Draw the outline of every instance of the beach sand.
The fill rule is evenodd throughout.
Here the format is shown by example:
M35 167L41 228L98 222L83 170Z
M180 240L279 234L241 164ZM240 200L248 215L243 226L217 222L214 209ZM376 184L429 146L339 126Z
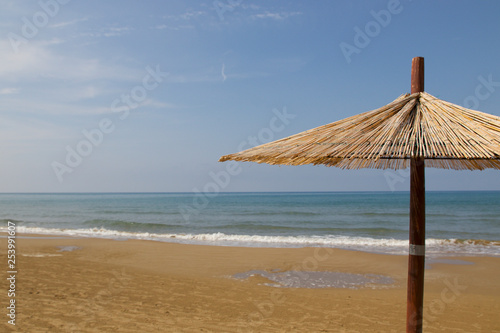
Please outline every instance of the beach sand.
M15 284L16 326L8 325L9 283L7 276L7 239L0 239L0 251L4 277L0 286L0 301L3 311L0 331L14 332L385 332L405 332L407 257L331 249L307 248L250 248L190 245L134 240L121 241L102 239L51 237L22 238L18 235L16 242L16 259L17 271ZM425 271L424 332L500 332L500 258L486 257L452 258L462 260L469 264L434 263ZM251 271L326 271L346 273L384 275L392 278L393 284L370 284L353 289L343 288L279 288L265 285L271 281L257 274L243 280L231 277L236 274ZM307 273L302 273L301 277L308 278Z

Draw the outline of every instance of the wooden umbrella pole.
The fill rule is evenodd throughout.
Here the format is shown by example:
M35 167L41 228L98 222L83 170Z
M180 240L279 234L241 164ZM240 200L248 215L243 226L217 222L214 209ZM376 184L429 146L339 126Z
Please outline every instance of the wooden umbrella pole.
M407 333L421 333L423 321L423 301L425 258L425 163L423 157L415 156L411 158L410 167L411 176L410 193L410 221L409 244L408 278L407 291ZM412 58L411 94L424 91L424 58L420 57Z

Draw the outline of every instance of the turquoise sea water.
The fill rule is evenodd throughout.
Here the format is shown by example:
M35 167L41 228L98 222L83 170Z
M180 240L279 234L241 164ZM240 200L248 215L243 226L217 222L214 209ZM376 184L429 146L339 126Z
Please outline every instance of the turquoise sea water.
M64 194L0 194L0 229L5 230L8 221L15 222L18 232L126 239L143 239L187 243L221 245L281 247L324 246L396 254L406 254L408 249L409 192L309 193L223 193L207 195L191 193ZM426 198L426 241L429 255L487 255L500 256L500 191L487 192L428 192Z

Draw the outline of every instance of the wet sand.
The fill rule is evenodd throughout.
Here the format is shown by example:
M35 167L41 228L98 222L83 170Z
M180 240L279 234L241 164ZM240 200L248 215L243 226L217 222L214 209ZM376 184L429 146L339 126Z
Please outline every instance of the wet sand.
M18 234L16 241L15 303L16 307L15 326L8 324L9 280L2 278L0 299L3 309L1 331L24 332L399 332L405 332L407 257L321 248L249 248L190 245L132 240L124 241L53 237L20 238ZM424 305L424 332L500 332L500 257L462 257L431 263L426 271ZM0 248L3 276L7 277L7 238L0 238ZM333 287L326 287L314 279L338 283Z

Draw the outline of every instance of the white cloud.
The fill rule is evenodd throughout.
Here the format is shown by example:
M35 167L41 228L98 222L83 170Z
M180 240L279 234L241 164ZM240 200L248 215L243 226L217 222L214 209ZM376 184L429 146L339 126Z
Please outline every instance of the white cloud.
M188 21L192 19L197 18L206 14L205 12L201 11L195 11L191 10L193 11L188 11L184 13L177 15L172 15L164 16L164 18L169 19L179 20L183 20Z
M128 81L136 81L141 79L141 74L144 75L141 71L122 67L117 65L107 64L99 59L88 59L71 56L66 56L62 54L54 52L50 47L58 42L56 41L30 41L23 46L22 50L18 54L14 53L8 41L0 41L0 76L4 82L14 81L19 82L39 81L41 78L45 78L61 80L84 81L100 79Z
M147 99L147 100L143 102L140 106L141 107L145 106L157 109L176 109L180 107L176 105L175 104L162 102L151 99Z
M187 29L194 29L195 27L194 22L204 25L208 23L213 18L206 13L208 12L197 10L191 10L185 12L181 14L164 16L162 17L166 22L165 24L161 24L154 27L159 30L164 29L168 29L177 31Z
M61 22L53 24L49 27L56 28L61 28L66 27L72 25L74 25L78 23L88 21L88 18L80 18L82 19L77 19L70 21Z
M4 80L8 79L10 75L14 75L18 78L20 73L30 73L33 71L38 71L43 70L45 64L50 57L46 49L39 44L41 43L29 42L23 47L23 51L16 54L9 43L6 41L0 41L0 75Z
M53 115L93 115L106 114L111 112L111 108L110 105L96 106L86 106L74 103L62 102L56 100L48 101L35 98L30 100L24 99L6 100L2 101L0 105L3 110L7 110L12 113L19 114Z
M83 88L79 89L81 99L92 99L100 95L100 92L98 88L92 85L88 85L90 86L81 87Z
M0 99L0 109L8 111L12 114L22 115L53 116L84 116L111 115L124 110L135 111L125 106L112 109L113 101L121 96L125 91L114 93L104 92L93 86L88 86L81 89L76 88L71 90L59 90L50 94L45 94L41 97L35 96L32 98L8 98ZM177 108L176 105L156 100L152 98L148 98L140 103L137 109L145 107L159 109L170 109ZM105 94L110 97L97 100L91 100L96 97L96 96Z
M112 28L107 28L102 34L102 36L107 37L111 37L120 36L127 32L134 30L133 28L127 27L110 27Z
M267 11L266 12L252 15L251 17L254 19L264 19L279 20L283 20L293 16L302 15L302 13L300 12L276 12L274 13Z
M250 4L246 3L242 3L241 5L242 9L246 9L257 10L261 8L261 7L253 3Z
M95 31L96 30L92 31L83 32L78 35L78 37L96 39L94 38L111 37L116 37L125 35L125 34L135 30L134 28L128 27L108 27Z
M197 17L204 15L204 12L200 11L190 11L180 15L179 18L183 19L184 20L190 20Z
M47 46L54 45L62 44L66 42L65 40L58 38L52 38L52 39L44 41L40 41L41 45Z
M17 88L2 88L4 89L0 89L0 95L9 95L18 94L20 90Z
M224 83L225 80L226 82L227 76L225 73L225 63L222 64L221 75Z

